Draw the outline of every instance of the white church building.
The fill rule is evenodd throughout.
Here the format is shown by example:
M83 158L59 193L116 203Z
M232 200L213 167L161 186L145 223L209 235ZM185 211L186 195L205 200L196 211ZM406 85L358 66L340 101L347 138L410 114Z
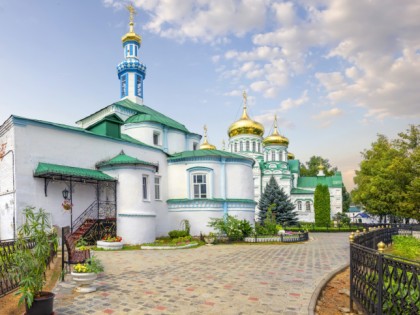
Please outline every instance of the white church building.
M13 239L23 219L22 210L28 206L42 208L50 213L53 224L59 227L71 226L73 232L91 230L91 235L118 234L127 243L136 244L153 241L157 236L167 235L168 231L179 228L183 220L190 220L192 236L210 232L207 224L210 218L223 216L228 214L254 222L257 203L270 177L274 176L280 185L291 198L301 221L314 222L314 191L317 184L327 184L330 190L332 215L342 210L342 180L340 172L327 178L322 171L315 177L300 177L299 162L288 150L289 140L278 133L276 121L273 133L264 139L264 126L248 117L245 94L243 113L239 120L233 123L228 130L229 140L228 149L218 150L208 142L206 128L203 141L201 135L190 131L184 125L145 105L143 84L146 76L146 66L139 61L141 37L134 32L133 15L131 11L129 32L122 37L124 60L116 67L120 84L120 100L102 108L90 115L81 119L73 126L11 115L0 127L0 239Z

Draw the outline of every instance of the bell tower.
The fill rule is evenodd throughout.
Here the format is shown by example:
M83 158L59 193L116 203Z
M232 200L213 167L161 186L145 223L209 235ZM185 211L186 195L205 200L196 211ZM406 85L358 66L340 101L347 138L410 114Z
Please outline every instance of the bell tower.
M146 66L139 61L139 52L141 45L141 36L135 33L134 28L134 16L136 12L132 4L131 4L126 7L130 14L129 31L122 38L124 56L124 60L117 66L117 71L120 82L120 95L121 99L128 99L139 104L143 104L143 97L144 93L143 88L143 83L146 76Z

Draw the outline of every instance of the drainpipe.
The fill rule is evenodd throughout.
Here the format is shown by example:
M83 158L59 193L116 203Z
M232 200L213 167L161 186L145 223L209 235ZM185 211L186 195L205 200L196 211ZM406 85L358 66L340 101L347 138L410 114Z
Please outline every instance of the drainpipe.
M224 201L223 202L223 210L224 216L225 218L228 214L228 207L226 198L227 198L226 176L226 159L222 157L221 162L222 167L221 174L221 196Z

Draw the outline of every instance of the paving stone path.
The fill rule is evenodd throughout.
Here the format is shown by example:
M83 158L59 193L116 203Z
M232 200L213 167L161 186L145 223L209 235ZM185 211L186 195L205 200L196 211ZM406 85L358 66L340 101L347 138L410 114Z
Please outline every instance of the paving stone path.
M86 294L75 293L71 277L66 277L66 281L58 284L54 291L56 295L54 308L57 315L102 314L272 314L299 315L307 314L311 298L316 288L329 273L348 262L349 256L348 233L310 233L311 240L303 244L271 245L226 245L204 246L199 248L180 250L98 252L94 253L104 262L105 273L96 280L98 291Z

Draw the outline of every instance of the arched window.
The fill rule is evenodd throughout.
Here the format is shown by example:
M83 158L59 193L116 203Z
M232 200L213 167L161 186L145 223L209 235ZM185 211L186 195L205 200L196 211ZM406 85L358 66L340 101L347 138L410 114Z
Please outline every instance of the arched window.
M237 152L238 146L237 147L238 143L236 141L234 144L234 152Z
M252 152L255 152L256 150L256 143L254 142L252 142Z
M268 152L265 152L265 160L267 163L268 159Z
M309 201L306 201L306 211L309 212L311 211L311 206Z
M244 151L243 150L243 143L241 140L240 145L240 152Z
M246 141L246 147L245 151L249 152L250 150L250 142L248 141Z
M302 202L300 201L297 202L298 210L298 211L302 211Z
M258 151L260 154L261 150L261 145L262 144L258 143Z
M272 154L272 161L275 161L277 159L275 157L276 153L273 149Z

